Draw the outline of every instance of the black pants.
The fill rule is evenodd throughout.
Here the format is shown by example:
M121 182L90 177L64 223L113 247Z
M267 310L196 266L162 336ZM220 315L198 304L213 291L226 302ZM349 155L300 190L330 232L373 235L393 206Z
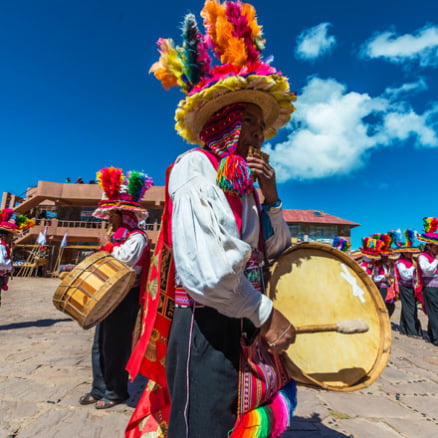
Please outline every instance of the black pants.
M414 290L412 287L400 285L399 287L400 291L401 310L400 319L400 333L411 336L422 336L421 324L418 318L417 308L416 301L414 294Z
M385 305L389 315L390 318L394 312L395 308L395 304L394 302L390 303L385 301L388 289L386 288L378 288L385 303Z
M131 352L132 342L132 334L135 324L137 313L139 309L139 287L134 287L126 296L123 300L109 316L96 326L92 352L93 381L91 395L97 399L104 398L117 401L126 399L130 396L127 389L128 385L128 374L125 368Z
M424 301L425 309L427 313L428 319L428 326L427 331L431 342L438 346L438 287L425 287L423 290Z
M171 409L168 438L225 438L234 425L237 411L238 376L240 353L241 320L225 317L212 308L190 308L176 308L170 333L166 361L166 370L171 400Z

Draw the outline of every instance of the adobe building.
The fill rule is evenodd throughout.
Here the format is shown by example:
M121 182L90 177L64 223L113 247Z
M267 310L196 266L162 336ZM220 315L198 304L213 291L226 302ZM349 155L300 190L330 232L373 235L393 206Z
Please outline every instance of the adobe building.
M44 268L39 270L39 275L54 275L60 266L75 265L98 248L100 239L107 231L108 222L94 218L92 214L102 196L102 189L96 184L61 183L44 181L39 181L37 186L28 189L25 198L21 198L4 191L0 208L13 208L17 214L24 214L34 219L36 225L14 241L14 260L17 267L24 265L29 261L31 253L40 245L36 243L40 233L45 233L46 239L45 252L40 263ZM316 241L330 243L336 235L350 241L351 229L359 224L320 211L284 209L284 217L289 226L293 243L304 241ZM149 217L143 227L148 234L153 246L157 240L164 203L164 186L152 186L145 194L140 204L149 211ZM68 244L61 249L61 242L65 236Z

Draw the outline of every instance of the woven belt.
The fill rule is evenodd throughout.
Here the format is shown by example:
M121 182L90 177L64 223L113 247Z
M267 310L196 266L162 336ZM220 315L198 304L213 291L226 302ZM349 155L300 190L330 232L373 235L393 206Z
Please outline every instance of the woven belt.
M181 308L194 307L198 308L205 307L205 306L195 301L188 295L186 291L183 287L177 286L175 289L175 306Z

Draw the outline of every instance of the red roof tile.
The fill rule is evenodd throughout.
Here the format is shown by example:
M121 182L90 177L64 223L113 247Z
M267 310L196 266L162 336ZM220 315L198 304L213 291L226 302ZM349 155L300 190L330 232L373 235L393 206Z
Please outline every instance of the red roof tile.
M287 223L308 223L331 224L335 224L348 225L352 228L360 225L360 224L337 217L318 210L310 210L288 209L283 209L283 216Z

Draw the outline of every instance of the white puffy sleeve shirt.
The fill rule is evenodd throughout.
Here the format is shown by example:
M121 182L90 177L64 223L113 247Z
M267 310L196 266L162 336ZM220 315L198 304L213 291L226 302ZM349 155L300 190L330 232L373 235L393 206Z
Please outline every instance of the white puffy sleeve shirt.
M6 258L8 257L7 248L2 244L0 244L0 271L8 271L12 270L12 262L10 258Z
M142 267L140 266L136 266L136 264L139 260L147 244L147 237L142 233L137 232L130 235L129 236L126 241L119 246L114 246L111 253L117 260L121 261L134 268L137 274L140 274Z
M252 194L242 199L242 228L240 237L233 213L224 193L216 184L216 171L205 154L198 151L192 151L181 156L172 169L169 181L169 194L173 202L172 227L173 251L178 280L195 301L214 308L226 316L238 318L248 318L259 328L268 318L272 309L272 300L255 290L244 275L244 270L253 248L257 248L260 228L259 214L256 203ZM273 208L268 213L274 233L266 242L268 257L275 257L290 245L290 233L282 215L281 208Z
M415 267L414 265L408 268L402 263L396 263L397 268L401 278L405 281L410 281L414 278L415 272Z
M436 276L436 272L438 264L438 259L434 259L431 263L428 260L424 255L420 254L417 259L420 267L424 276L428 277L432 277Z

